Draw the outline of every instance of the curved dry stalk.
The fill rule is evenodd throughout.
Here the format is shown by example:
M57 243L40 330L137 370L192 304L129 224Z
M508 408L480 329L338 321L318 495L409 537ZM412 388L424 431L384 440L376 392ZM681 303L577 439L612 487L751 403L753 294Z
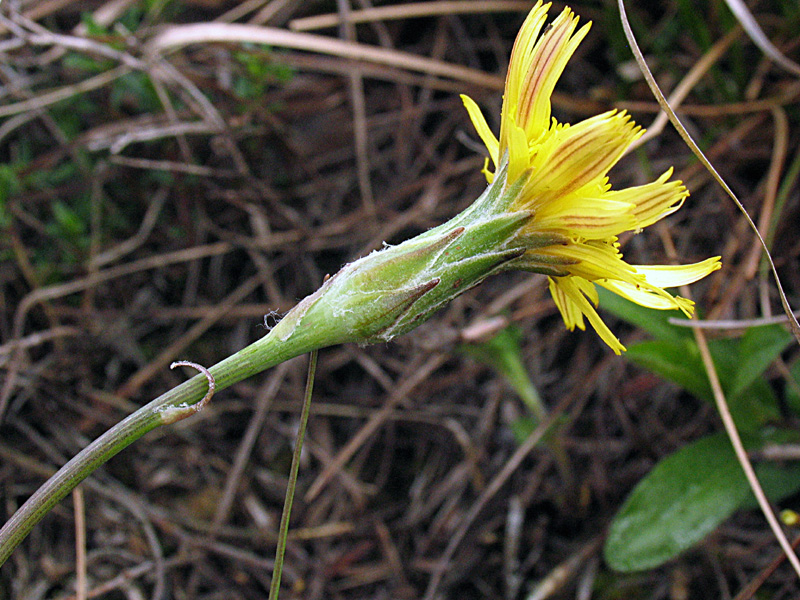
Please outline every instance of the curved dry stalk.
M668 101L659 87L652 74L636 41L625 12L623 0L618 0L618 5L620 12L623 28L631 48L648 84L663 110L667 113L672 123L684 141L735 204L745 218L748 224L757 237L764 251L772 271L782 305L794 337L800 344L800 324L794 315L785 293L770 252L757 227L736 195L719 174L690 135L670 106Z
M169 27L150 40L146 47L149 52L156 54L192 44L219 42L253 43L313 52L404 69L431 75L441 76L491 89L503 89L504 78L477 70L404 52L330 38L325 36L287 31L275 28L229 23L196 23Z
M692 67L673 91L668 99L670 106L677 108L683 101L694 87L740 35L741 30L735 28L719 41L696 63ZM669 119L667 113L662 109L643 135L637 140L631 144L626 152L629 153L649 140L661 134Z
M753 42L757 46L770 58L778 65L795 75L800 77L800 65L788 58L778 50L766 36L749 10L746 5L742 0L725 0L731 11L745 30Z
M184 419L202 410L211 400L216 390L216 382L214 377L209 370L200 364L189 361L182 360L173 362L170 366L171 371L179 366L187 366L197 370L206 377L208 384L208 388L205 396L199 401L193 404L166 407L160 413L162 420L165 424L171 424Z
M371 7L351 11L347 17L346 21L351 24L445 15L490 13L501 12L518 12L527 13L531 7L531 2L527 0L484 0L480 2L465 2L461 0L436 0L434 1ZM307 31L335 27L341 23L339 14L324 14L295 19L289 22L289 28L295 31Z
M800 578L800 561L791 546L782 529L756 476L746 451L742 443L729 409L702 329L695 329L695 336L720 415L737 457L754 494L770 527L796 573ZM651 90L677 130L685 142L737 206L756 235L765 252L776 282L784 310L789 320L789 324L796 338L800 343L800 326L792 311L785 294L769 250L757 227L735 194L717 172L691 137L668 103L649 69L638 45L627 18L623 0L618 0L621 22L630 47Z

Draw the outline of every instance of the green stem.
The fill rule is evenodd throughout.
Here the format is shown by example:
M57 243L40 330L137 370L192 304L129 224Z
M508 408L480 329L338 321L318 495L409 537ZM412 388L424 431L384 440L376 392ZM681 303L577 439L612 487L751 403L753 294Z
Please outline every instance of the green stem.
M176 415L192 407L205 397L209 386L207 375L200 374L172 389L135 412L103 434L68 462L26 501L0 530L0 567L35 525L63 498L96 469L129 445L157 427L177 421ZM269 334L209 369L218 391L291 358L328 344L323 342L307 328L297 328L296 334L282 341L274 328Z
M505 212L526 179L505 187L505 161L492 183L475 203L448 222L396 246L391 246L346 265L315 292L303 300L263 338L199 375L169 391L131 415L97 439L64 466L34 494L0 530L0 565L50 509L93 471L123 449L153 429L186 417L204 396L211 381L220 390L295 356L335 344L350 342L365 343L386 342L415 328L448 302L494 273L513 268L526 251L525 240L516 235L533 216L530 211Z
M304 437L309 416L318 351L314 349L311 353L308 369L307 382L301 414L300 424L295 445L280 526L272 579L269 596L269 600L277 600L279 593L291 511L295 492Z

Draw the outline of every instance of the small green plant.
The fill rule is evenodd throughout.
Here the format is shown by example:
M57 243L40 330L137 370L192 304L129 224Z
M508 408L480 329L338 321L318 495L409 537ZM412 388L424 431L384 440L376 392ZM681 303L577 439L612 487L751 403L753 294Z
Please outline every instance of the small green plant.
M233 90L236 95L245 100L254 100L262 98L269 86L290 81L294 75L294 71L291 67L275 62L272 57L272 53L269 48L255 47L249 47L233 53L233 57L241 67L235 76L233 84Z
M529 411L529 415L522 417L512 425L517 439L522 440L546 417L547 411L534 384L529 375L523 359L522 351L520 346L521 332L517 327L510 325L503 328L485 340L462 344L461 348L465 353L482 363L491 367L501 374L522 400Z

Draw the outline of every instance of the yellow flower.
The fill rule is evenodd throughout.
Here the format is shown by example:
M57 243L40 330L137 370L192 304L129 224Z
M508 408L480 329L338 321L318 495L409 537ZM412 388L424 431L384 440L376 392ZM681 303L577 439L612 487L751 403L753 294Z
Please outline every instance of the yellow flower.
M467 111L492 160L495 171L483 168L490 184L500 170L506 170L505 187L518 189L508 211L529 211L533 215L517 236L525 242L526 253L514 263L519 268L548 275L550 291L568 329L585 329L584 317L617 354L626 349L597 315L597 284L641 305L657 309L679 309L690 317L694 307L690 300L673 296L663 289L693 283L721 267L719 256L684 266L643 266L626 264L619 250L618 235L628 231L637 232L679 209L689 193L680 181L670 181L671 168L653 183L621 190L612 190L606 174L643 132L624 112L611 111L572 125L558 122L551 115L550 96L570 57L590 29L590 23L577 30L578 18L568 7L541 34L550 6L539 1L525 20L513 47L504 92L499 139L494 136L476 103L467 96L462 96Z

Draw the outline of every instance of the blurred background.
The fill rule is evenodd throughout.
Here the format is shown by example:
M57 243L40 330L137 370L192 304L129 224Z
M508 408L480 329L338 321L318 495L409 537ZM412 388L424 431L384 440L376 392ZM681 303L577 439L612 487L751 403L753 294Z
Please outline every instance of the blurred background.
M466 92L478 102L497 132L507 57L531 1L418 2L261 0L4 0L0 8L0 516L4 522L52 471L124 416L194 373L168 370L172 360L187 359L209 366L257 339L284 313L345 263L443 222L470 204L484 189L484 152L457 94ZM751 598L796 598L798 584L760 514L742 496L695 541L678 539L656 560L627 563L603 540L634 486L666 457L722 430L687 328L603 297L601 314L631 352L616 358L593 332L567 333L539 275L499 275L465 294L416 331L387 345L322 350L286 558L283 598ZM67 498L38 526L0 571L0 598L67 598L76 595L76 523L85 534L89 597L240 599L266 598L305 378L305 357L224 390L199 416L153 433L120 454L83 485L84 508ZM629 3L631 24L652 69L667 95L683 85L679 114L755 219L769 244L793 307L800 298L798 175L800 168L800 78L763 56L721 0ZM797 507L800 478L791 468L800 404L798 351L780 325L756 328L781 310L752 231L670 126L661 124L610 173L615 187L643 184L672 167L693 193L682 210L645 233L621 240L629 263L694 262L719 253L725 267L692 288L702 317L727 323L712 333L740 428L781 451L761 458L784 484L779 507ZM659 111L627 47L614 1L572 2L571 7L593 26L556 87L554 117L571 123L611 108L628 109L640 125L651 127ZM799 58L800 5L794 0L766 0L749 5L766 36L789 58ZM702 499L712 512L731 495L723 485ZM530 438L544 414L553 417L548 435L537 445ZM696 488L674 476L673 486L680 500ZM676 504L652 505L656 519Z

